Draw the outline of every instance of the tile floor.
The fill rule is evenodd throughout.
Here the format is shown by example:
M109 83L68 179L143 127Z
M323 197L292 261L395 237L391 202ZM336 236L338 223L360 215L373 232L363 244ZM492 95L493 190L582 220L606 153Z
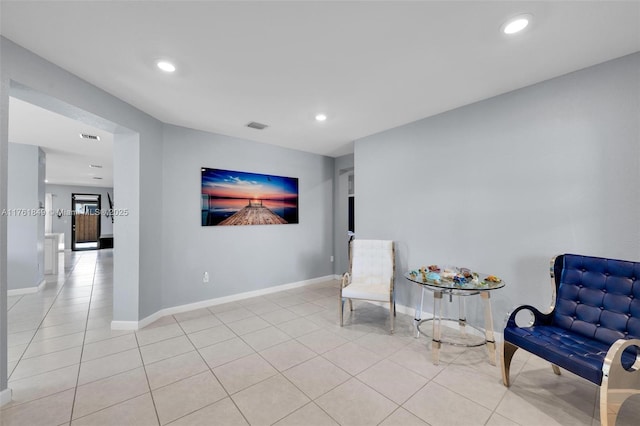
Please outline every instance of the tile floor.
M568 373L555 377L548 364L520 350L513 360L511 389L501 386L499 369L488 364L484 348L464 349L448 346L443 347L440 366L431 364L428 338L413 338L412 318L398 314L396 333L389 336L386 310L360 301L342 329L337 324L337 280L162 318L139 332L110 331L112 304L112 251L107 250L67 254L65 271L56 277L49 277L42 293L9 298L9 367L13 401L0 411L1 425L240 425L544 425L598 425L598 388ZM640 424L640 400L632 399L623 406L618 426Z

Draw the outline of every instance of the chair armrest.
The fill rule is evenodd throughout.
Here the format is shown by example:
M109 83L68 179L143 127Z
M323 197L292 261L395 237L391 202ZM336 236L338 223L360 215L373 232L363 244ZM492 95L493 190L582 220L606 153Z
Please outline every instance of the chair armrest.
M640 362L639 358L640 344L640 339L619 339L612 344L607 353L603 363L602 370L603 375L600 390L600 407L601 425L606 426L615 425L617 416L621 406L627 398L635 394L640 394ZM633 364L627 368L622 363L623 352L633 346L637 347Z
M531 312L534 317L534 321L532 325L549 325L552 321L552 313L545 314L541 312L533 306L527 305L521 305L511 312L508 316L507 322L505 328L509 327L513 328L517 328L519 327L516 322L516 314L522 310L527 310Z
M608 376L610 377L614 370L623 370L619 373L627 372L631 373L640 371L640 359L638 355L640 352L640 339L618 339L609 349L605 358L602 369L603 372L603 376ZM622 355L626 349L632 346L637 346L635 363L627 370L622 365Z
M345 272L342 277L341 289L349 285L350 283L350 276L349 272Z

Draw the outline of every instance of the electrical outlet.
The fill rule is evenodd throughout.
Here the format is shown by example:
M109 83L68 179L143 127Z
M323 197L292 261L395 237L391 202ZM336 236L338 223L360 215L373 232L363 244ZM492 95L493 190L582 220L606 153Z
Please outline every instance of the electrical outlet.
M202 280L203 283L209 283L209 276L208 272L204 272Z
M330 262L334 262L334 256L332 256L334 255L330 256Z

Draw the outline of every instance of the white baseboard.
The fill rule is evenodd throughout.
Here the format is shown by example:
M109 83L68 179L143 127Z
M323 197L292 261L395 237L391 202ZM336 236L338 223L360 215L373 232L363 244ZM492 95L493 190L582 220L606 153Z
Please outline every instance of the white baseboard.
M0 392L0 407L3 406L8 403L12 400L12 389L8 388L1 391Z
M329 275L321 277L270 287L258 290L240 293L178 306L162 309L138 321L111 321L111 330L137 330L143 328L164 316L176 314L217 305L269 294L285 290L307 286L334 279L336 279L334 275Z
M124 330L129 331L133 330L133 331L137 330L142 327L138 321L117 321L113 320L111 323L111 330ZM154 315L156 314L152 314L152 316Z
M28 287L24 288L7 290L7 296L17 296L36 293L42 290L42 288L46 285L46 281L44 278L39 284L38 286L32 287Z

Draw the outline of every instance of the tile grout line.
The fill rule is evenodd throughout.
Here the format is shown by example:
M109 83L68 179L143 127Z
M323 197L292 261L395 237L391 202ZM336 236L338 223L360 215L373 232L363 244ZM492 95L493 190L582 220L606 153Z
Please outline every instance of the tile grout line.
M146 392L131 397L124 401L120 401L110 405L102 408L93 412L88 413L75 419L76 420L82 419L94 414L108 409L122 403L139 397L145 394ZM90 383L94 383L98 381L106 379L125 373L126 373L137 369L141 367L137 367L124 371L119 372L110 376L105 377L88 382L82 385L83 386ZM136 348L131 348L123 351L115 352L115 353L96 358L91 360L92 361L99 359L102 359L108 356L117 354L135 349ZM78 378L76 383L75 392L77 393L80 369L78 373ZM96 342L91 343L95 343L113 339L114 338L104 339ZM74 421L73 413L69 424ZM75 404L75 398L76 394L74 392L74 406ZM92 285L92 293L93 289L95 282ZM87 323L90 318L87 316ZM90 308L88 314L90 317ZM96 266L98 262L96 258ZM116 336L116 338L122 336ZM83 350L84 348L84 342L83 344ZM94 274L95 277L95 271ZM154 406L155 409L155 403Z
M151 388L150 383L145 364L140 347L136 333L134 331L134 337L136 341L138 351L147 383L147 384L154 409L155 414L158 425L162 425L159 418L159 415L153 392Z
M315 401L316 399L329 392L341 385L342 383L339 384L334 387L316 398L312 398L308 395L294 383L284 374L280 371L261 354L257 351L247 342L241 337L243 336L238 336L243 342L253 349L254 349L255 353L259 356L267 363L276 370L276 374L258 382L239 391L235 393L237 393L270 379L278 375L282 376L288 382L297 390L303 395L309 399L309 402L300 407L295 410L276 420L273 424L287 417L305 406L311 403L315 404L316 406L330 418L340 424L335 418L328 413L319 405ZM302 345L313 352L316 356L310 359L314 359L320 357L326 360L322 355L316 352L303 343L298 341L297 339L290 336L285 332L279 329L277 325L272 326L276 328L284 333L290 337L290 339L275 345L273 345L263 349L266 350L272 347L289 342L294 341ZM307 360L290 367L286 371L299 365L310 360ZM339 347L348 343L348 341L338 346ZM346 375L347 374L352 377L351 374L345 371ZM344 371L342 368L338 367L343 371ZM327 361L331 363L328 359Z
M185 333L185 335L194 348L198 355L205 364L217 382L223 390L229 399L234 405L245 421L250 425L250 423L244 414L237 405L235 401L231 396L228 391L221 382L207 362L191 340L189 334ZM212 403L186 414L179 418L182 418L211 405L215 404L225 398L220 399L220 400L212 402ZM185 332L180 323L176 318L176 321L181 330ZM233 330L231 330L234 334ZM212 313L215 316L216 315Z
M91 283L91 289L89 299L89 305L86 316L84 332L82 345L80 353L80 357L78 365L78 373L76 379L76 384L74 390L73 400L72 401L70 417L69 422L69 426L72 423L76 400L79 383L80 374L82 369L82 359L83 355L87 329L91 307L92 299L98 263L99 253L96 253L95 259L94 270ZM84 254L83 254L78 257L84 257Z
M64 278L64 282L56 294L51 303L47 311L43 316L36 329L35 328L35 332L27 344L24 350L10 374L8 374L7 381L9 381L22 360L24 355L30 346L33 342L36 335L42 328L42 324L46 318L52 307L55 303L60 293L66 285L66 281L73 271L77 265L78 261L76 261L70 269L68 274Z
M115 376L116 375L120 374L137 369L140 367L136 367L134 368L114 374L111 376L106 377L94 380L90 382L84 383L86 384L93 383L97 381L102 380L106 378ZM121 353L134 349L135 348L130 348L132 349L127 349L122 351L116 352L114 352L113 354L105 355L104 357L100 357L90 360L93 361L99 359L105 358L105 357L118 354ZM316 352L316 356L313 358L319 357L321 357L324 358L327 362L334 363L323 357L323 354L317 354ZM161 340L157 342L151 343L148 345L152 344L178 337L181 337L179 336L175 336L170 338ZM52 371L60 370L61 369L67 368L70 366L65 366L57 369L51 370ZM104 341L111 340L122 336L118 336L113 338L101 340L102 342ZM188 378L197 375L196 373L195 375L189 376L176 381L177 382ZM292 336L292 338L282 343L290 342L291 341L296 340L296 338L293 338ZM98 412L117 404L113 404L113 405L104 408L97 411L95 412ZM221 365L221 366L235 361L237 360L233 360L222 364ZM325 393L327 393L334 389L341 384L337 385L333 388L326 392ZM333 349L336 349L341 346L352 341L347 341L347 342ZM150 364L155 364L155 363L164 361L165 360L160 360ZM237 359L240 359L245 358L251 355L246 355L248 356L244 356ZM340 368L340 370L344 371L342 368L334 364L337 368ZM45 396L43 397L34 399L36 400L41 399L47 397ZM265 350L270 348L270 347L274 347L278 345L273 345L268 348L265 348ZM237 336L233 338L240 338L240 336L236 335ZM265 359L266 362L270 364L269 361ZM295 365L298 365L303 363L307 361L304 361L301 363ZM132 399L141 395L138 395L134 397L130 399ZM258 353L259 352L254 350L254 353ZM188 334L186 332L184 335L188 336ZM351 375L351 374L345 371L345 373ZM180 322L176 320L176 324ZM213 328L217 326L212 326L214 327L210 327L208 328ZM195 348L196 351L198 351L198 348ZM182 329L182 330L184 334L184 329ZM378 362L380 362L385 359L383 359ZM289 367L292 368L296 366L294 366ZM161 386L164 387L169 385L164 385L166 386ZM71 389L70 387L69 389L65 389L67 390ZM225 325L223 324L218 324L221 325ZM203 331L204 330L199 330L199 331ZM194 344L191 341L192 345ZM217 343L221 343L223 342L219 342ZM301 344L303 343L299 342L297 343L301 343ZM43 373L41 374L45 374L47 373ZM34 376L30 376L28 377L32 377ZM81 417L85 417L87 416L83 416ZM273 326L276 327L277 329L277 326ZM354 376L352 376L352 377L356 377ZM319 330L314 330L317 331ZM311 333L306 333L309 334ZM211 346L213 345L208 345ZM313 352L315 353L314 350ZM171 358L166 358L169 359ZM206 365L206 360L205 363ZM207 329L203 329L205 330ZM363 335L362 337L364 337ZM227 340L229 340L228 338ZM272 375L271 377L273 377ZM258 383L260 383L259 381ZM59 393L58 391L57 393ZM322 394L324 395L324 393ZM90 414L92 414L91 412ZM87 415L89 415L88 413ZM234 333L235 335L235 332ZM277 368L276 369L277 371ZM297 389L297 386L296 387ZM304 395L304 392L303 393Z
M497 403L491 413L487 420L484 424L486 425L496 414L508 419L519 425L521 424L512 419L497 412L498 407L500 406L502 402L505 398L509 391L509 388L506 388L506 390ZM500 368L501 360L501 354L496 353L496 357L497 359L496 363L498 368ZM496 352L498 352L501 345L497 345ZM502 378L498 379L502 382Z
M26 357L22 357L23 360L27 360L39 357L57 353L72 349L81 346L81 344L76 345L65 348L59 349L44 353L36 355ZM85 333L83 331L80 331L56 337L49 339L41 340L33 342L31 343L35 343L44 342L58 338L69 337L75 334Z
M420 374L408 369L407 370L423 378L428 381L418 389L401 404L397 403L375 389L356 376L378 364L386 360L402 367L405 367L389 359L393 355L400 350L402 350L402 348L377 361L373 364L355 375L353 375L324 356L324 354L331 351L339 348L349 343L354 343L364 350L374 353L376 353L357 344L356 341L361 338L365 337L372 333L368 333L364 335L341 345L335 348L318 355L333 365L351 376L351 378L339 384L316 398L313 401L329 393L337 388L351 379L354 379L374 392L396 405L395 409L377 423L379 425L401 408L407 411L413 415L414 414L402 406L417 393L430 383L435 377L428 379ZM321 409L326 412L320 405L316 404ZM423 421L419 416L415 416ZM332 419L334 418L327 413Z
M310 402L304 405L303 407L311 403L312 403L316 406L330 418L336 422L336 423L340 424L338 420L336 419L321 406L316 402L316 400L327 394L331 392L348 381L354 379L366 386L376 393L380 395L391 402L396 405L396 408L387 416L381 420L378 424L382 422L400 408L403 404L398 404L360 380L357 376L350 373L324 356L327 353L331 351L339 348L348 344L349 343L353 343L357 345L355 341L372 333L366 333L366 334L356 339L352 340L348 340L344 343L334 348L319 354L310 348L309 348L312 352L316 353L316 357L311 359L319 358L318 357L323 359L342 371L344 371L350 378L340 383L323 393L319 395L315 398L312 398L308 395L301 389L300 389L293 383L289 379L283 372L278 372L287 380L297 389L310 399ZM358 373L359 374L376 365L388 359L388 357L394 354L390 354L389 356L382 358L364 370ZM310 360L307 360L290 367L288 370ZM362 349L374 353L374 352L366 348L362 347L358 345ZM288 414L282 418L277 421L279 421L287 417L293 413L293 412ZM326 327L320 326L321 330L325 330L331 332L330 330L326 330ZM308 348L303 342L297 342L299 343ZM425 383L418 391L427 385ZM331 310L328 307L322 310ZM294 412L302 408L301 406L300 408L294 411ZM296 337L293 339L297 341Z
M27 401L15 405L9 408L18 407L24 405L56 395L66 392L72 389L70 386L68 389L61 390L57 392ZM74 364L58 368L34 375L25 377L17 380L27 379L34 377L41 374L46 374L53 371L56 371L74 366L72 365ZM77 260L71 269L69 269L69 274L65 276L65 283L68 277L72 272L78 262ZM63 284L58 292L52 301L52 305L55 304L55 301L59 292L63 290L65 284L64 284ZM43 321L46 316L51 308L50 308L44 316ZM36 331L36 333L40 328L40 326ZM27 348L31 343L31 341L27 346ZM62 424L68 424L67 422Z
M491 412L484 424L489 421L495 412L495 411L506 394L506 391L499 400L501 401L496 404L495 408L491 409L480 403L471 399L455 390L443 384L436 382L435 380L439 375L443 373L446 367L439 372L434 376L430 382L433 382L435 385L440 386L455 394L460 398L463 398L472 403ZM447 363L447 367L451 365L451 364L457 357L448 364Z
M19 295L17 296L13 296L18 298L12 305L7 308L7 314L23 299L25 295Z
M293 411L278 419L271 424L274 424L285 418L307 405L313 403L326 414L338 424L340 423L335 419L321 407L316 403L314 398L312 398L308 395L294 383L285 375L284 375L282 371L278 370L271 362L262 356L262 354L254 349L254 353L259 356L276 371L276 374L268 377L242 389L234 393L234 395L252 387L268 380L279 375L281 376L303 395L309 399L307 403ZM323 356L317 353L309 348L313 352L317 355L309 360L304 361L288 368L286 371L299 365L311 360ZM289 342L296 339L292 338L284 342L269 347L264 349L265 350L275 346ZM339 386L340 384L330 390L324 393L329 392ZM247 355L247 356L239 358L237 359L242 359L252 355ZM244 415L237 405L236 406L239 411ZM301 342L297 342L301 344ZM247 342L244 343L248 344ZM324 394L319 396L325 395Z
M298 408L292 412L287 414L283 417L275 421L277 422L290 415L294 412L303 407L311 403L313 403L317 406L331 418L335 420L334 418L317 404L316 404L314 399L313 399L308 395L301 389L300 389L292 382L268 360L262 356L262 354L254 348L242 337L244 335L238 335L234 330L230 329L236 336L235 338L238 338L251 348L254 352L253 354L249 354L238 358L221 365L225 365L238 360L246 358L253 355L257 355L261 358L276 371L276 374L270 376L251 385L237 391L233 393L236 394L268 380L279 375L283 377L286 380L296 389L303 395L309 399L309 402ZM235 401L229 393L227 389L219 381L213 370L199 352L196 347L196 350L205 363L209 368L211 372L227 394L230 399L236 407L245 420L250 424L246 418L244 414L237 405ZM298 342L296 338L294 338L286 333L285 334L290 338L287 340L263 349L266 350L272 347L289 342L294 341L306 347L316 354L315 358L323 356L317 353L310 348L309 348L301 342ZM185 334L194 347L195 347L189 336L186 332ZM270 325L282 332L275 324ZM291 366L290 369L305 362L304 360L303 362L299 363L294 366ZM180 322L176 320L182 330L184 330L180 324ZM259 318L263 318L259 315L255 314ZM352 377L349 373L345 372ZM193 412L198 411L197 409ZM248 332L244 334L249 334ZM335 387L331 389L332 391ZM208 405L216 404L214 403ZM256 331L263 330L261 329ZM191 414L190 413L184 416ZM289 309L283 308L287 310ZM345 344L349 342L343 343ZM199 408L201 409L205 407ZM329 362L331 361L326 360ZM305 303L307 302L302 302ZM175 315L174 318L175 320ZM226 339L229 340L231 339Z
M123 401L117 402L99 409L95 411L85 414L72 420L72 422L78 421L78 420L87 418L88 417L93 415L104 411L123 403L127 402L145 395L148 392L143 392L145 393L138 394L131 397L130 398ZM63 423L66 424L70 424L68 423Z
M413 415L414 415L423 421L426 421L420 417L402 406L409 400L414 397L416 393L417 393L430 383L435 383L445 388L459 396L461 396L467 400L472 401L476 404L482 407L487 408L481 404L472 399L461 394L449 388L449 387L435 382L436 378L444 374L446 369L453 365L457 362L464 362L463 355L458 353L453 359L448 362L441 362L444 368L428 380L425 376L410 369L399 362L390 359L397 351L393 353L381 359L365 369L363 372L372 367L386 360L387 360L397 365L399 365L405 368L418 376L423 377L428 381L401 404L399 404L394 401L392 401L397 407L388 415L383 419L382 418L381 422L387 421L386 420L395 413L398 412L399 408L403 408ZM277 421L280 421L305 407L306 407L313 403L323 412L330 418L334 418L326 412L316 401L325 394L330 392L334 389L340 386L344 382L334 387L330 390L319 396L318 398L312 399L288 379L288 377L284 375L284 372L301 364L310 360L307 360L292 366L288 368L282 372L275 368L276 372L275 374L257 383L253 384L238 391L234 393L234 395L247 389L258 384L270 379L278 376L278 375L282 376L304 395L308 397L309 401L286 415ZM173 316L174 321L177 322L179 327L182 331L183 335L185 335L198 353L200 357L205 363L207 367L212 373L218 382L222 387L226 394L231 400L234 404L239 413L246 419L246 418L242 412L235 403L235 402L227 390L222 386L217 377L213 372L213 368L208 365L202 354L200 354L200 349L196 348L191 339L189 334L185 332L183 327L181 323L175 319L175 316ZM357 342L359 339L368 336L366 334L353 340L344 338L348 341L342 344L337 347L323 353L324 354L319 354L314 351L315 355L312 359L319 357L334 365L342 370L342 368L338 366L331 361L324 357L326 353L338 348L350 342L355 343L359 346ZM85 329L84 333L86 342L86 335L89 330L87 329L89 320L91 319L91 307L93 303L94 288L97 292L98 288L95 279L92 282L92 287L90 299L90 305L88 311L88 316L85 325ZM505 392L500 399L500 400L495 407L491 412L485 424L491 421L492 417L495 415L504 416L497 412L497 409L505 398L508 392ZM324 330L340 336L344 336L339 333L333 333L333 329L332 331L327 324L318 322L312 321L321 328L313 331L311 333L315 332L315 331ZM289 342L294 341L303 344L296 339L299 339L292 336L285 332L290 338L290 339L268 347L261 351L268 350L268 349ZM373 389L376 393L381 394L366 383L362 382L362 380L355 375L353 375L347 372L349 379L354 378L359 382L369 388ZM179 418L179 420L193 413L215 404L223 400L223 398L219 400L186 414ZM273 366L260 352L254 349L249 345L253 351L253 353L257 353L266 363ZM149 390L153 399L153 391L151 391L150 386L149 378L146 374L146 366L143 361L143 365L145 373ZM109 408L123 402L119 402L114 404L81 417L82 418ZM79 368L75 391L77 392L78 387L81 364L77 367ZM239 339L246 344L246 343L242 336L237 335L237 334L231 330L234 336ZM137 347L141 357L142 357L141 350L137 336L135 336L136 340ZM156 362L161 362L168 359L174 358L182 354L172 356ZM156 417L159 422L159 418L156 406L154 400L154 409L156 409ZM261 318L261 315L257 314L250 309L245 306L244 308L249 310L253 312L257 317ZM278 325L272 324L275 329L282 331ZM66 280L59 292L64 290L66 282ZM198 332L210 329L214 327L208 327L202 330L196 331ZM71 388L67 389L68 390L57 392L56 394L64 392L68 392ZM78 420L80 417L77 419L73 419L73 414L70 421L70 422ZM596 411L598 406L594 406L593 415ZM138 397L144 394L141 394L136 396L129 399L130 400ZM330 306L325 308L326 312L327 311L331 310ZM53 306L57 297L57 294L52 303L52 307ZM203 348L215 345L222 342L218 342ZM372 350L366 347L362 348L372 352ZM472 362L469 367L473 368L474 363ZM184 380L194 376L189 376L190 377L179 379ZM387 399L391 399L384 395L380 395ZM209 311L215 316L217 315L213 312ZM96 273L94 269L94 277L96 276ZM303 303L314 303L308 301ZM303 336L309 334L311 334L306 332ZM83 341L83 352L85 345ZM236 360L225 363L225 365ZM75 392L74 394L74 405L75 403ZM454 366L458 366L461 364L458 363ZM52 308L51 306L48 312L50 312ZM48 313L44 315L46 319ZM226 325L223 321L223 323L219 325ZM205 370L197 374L202 374ZM509 417L503 416L508 419L511 420ZM280 307L283 309L287 309L289 308ZM81 353L81 362L82 358L83 353ZM162 341L167 340L172 338L161 340ZM484 373L484 370L478 372ZM171 422L177 421L178 419L176 419ZM372 332L368 334L376 334ZM308 347L304 343L303 346ZM31 342L26 347L33 343ZM525 366L527 361L526 360L524 364ZM68 368L69 366L65 367L60 368ZM174 336L175 338L180 336ZM41 329L39 327L37 330ZM244 358L241 357L237 359ZM362 372L357 373L361 374ZM151 363L150 365L155 363Z

